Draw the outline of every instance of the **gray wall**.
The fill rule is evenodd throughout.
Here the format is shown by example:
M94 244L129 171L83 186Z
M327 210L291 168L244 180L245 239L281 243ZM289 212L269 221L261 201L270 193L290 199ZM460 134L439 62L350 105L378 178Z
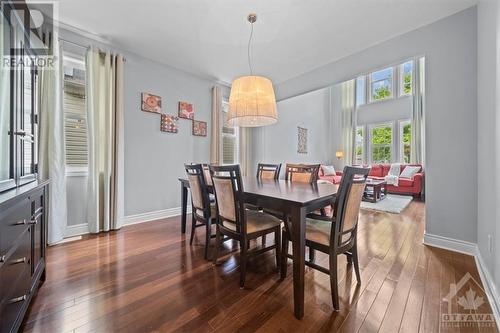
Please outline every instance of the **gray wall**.
M477 125L477 92L475 88L477 71L476 60L477 56L476 49L477 19L475 6L459 13L377 45L358 53L327 65L278 85L275 89L278 100L344 81L356 75L388 64L400 62L417 55L426 56L426 83L427 87L426 104L426 178L427 194L426 207L427 233L476 243L477 237L477 179L476 175Z
M278 122L274 125L253 129L253 157L254 165L260 162L265 163L311 163L318 162L325 163L331 161L330 147L328 138L329 118L330 88L325 88L290 99L284 100L277 103L279 118ZM308 129L308 154L302 154L297 153L297 144L298 138L297 127L299 126Z
M86 46L91 44L125 54L126 58L124 80L124 102L125 150L124 163L125 179L124 212L126 216L180 207L180 192L177 178L184 175L183 164L190 161L208 162L210 137L196 137L191 134L191 121L179 119L179 132L175 134L160 132L160 115L140 111L140 92L149 92L162 97L162 108L169 114L177 114L178 101L184 100L194 103L196 120L207 121L210 134L211 89L216 83L211 80L197 77L171 67L151 61L135 54L121 50L117 47L96 41L66 30L61 29L61 38ZM78 203L85 202L86 177L79 175L78 178L68 176L68 225L78 225L86 222L85 212ZM70 44L65 44L65 50L75 54L84 54L85 50ZM228 95L229 91L228 87L223 87L223 95Z
M500 211L498 205L500 198L500 178L497 173L500 162L500 114L500 94L498 90L500 86L500 61L498 52L500 33L499 25L500 21L500 7L495 0L487 0L479 2L478 9L478 103L478 140L477 144L478 170L478 208L477 233L479 251L489 271L495 282L496 286L500 286L500 227L499 223ZM488 235L493 241L493 247L491 252L488 245Z

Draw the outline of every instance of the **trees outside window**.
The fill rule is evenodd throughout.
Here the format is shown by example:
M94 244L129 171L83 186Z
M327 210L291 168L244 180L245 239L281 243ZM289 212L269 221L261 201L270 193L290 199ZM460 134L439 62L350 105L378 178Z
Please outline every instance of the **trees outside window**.
M392 159L392 153L393 131L391 124L385 124L383 125L379 125L371 128L371 138L370 142L371 146L371 163L391 163Z

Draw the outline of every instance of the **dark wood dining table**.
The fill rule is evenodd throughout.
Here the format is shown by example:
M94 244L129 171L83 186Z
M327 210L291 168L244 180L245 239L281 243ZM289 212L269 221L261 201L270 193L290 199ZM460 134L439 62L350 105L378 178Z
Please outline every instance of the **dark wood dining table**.
M243 177L243 189L244 193L243 197L245 202L256 206L282 212L288 216L291 222L292 230L293 283L294 297L294 313L296 318L301 319L304 314L304 282L305 260L305 244L306 214L313 212L326 206L333 203L337 194L338 186L330 183L310 184L285 181L283 180L260 180L255 177ZM179 178L181 185L181 193L182 209L181 228L183 234L186 230L187 203L189 183L186 178Z

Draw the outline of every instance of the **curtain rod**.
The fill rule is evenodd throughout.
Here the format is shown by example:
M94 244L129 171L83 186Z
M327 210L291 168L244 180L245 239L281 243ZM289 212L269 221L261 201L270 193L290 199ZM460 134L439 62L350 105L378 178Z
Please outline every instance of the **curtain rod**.
M68 43L86 50L90 48L90 44L89 46L85 46L72 41L67 40L62 38L59 38L59 42L60 41L67 43ZM125 56L122 55L124 63L126 60ZM104 54L106 52L99 50L99 52Z

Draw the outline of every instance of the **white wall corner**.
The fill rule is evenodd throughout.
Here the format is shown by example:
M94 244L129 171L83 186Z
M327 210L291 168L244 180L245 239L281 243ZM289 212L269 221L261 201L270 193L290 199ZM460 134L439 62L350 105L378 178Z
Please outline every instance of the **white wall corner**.
M474 256L476 264L483 286L485 294L486 294L494 315L497 327L500 327L500 297L496 286L494 280L486 266L478 247L477 244L455 239L440 236L426 233L424 232L423 244L444 249L469 255Z
M177 216L181 215L181 206L173 208L155 211L137 214L125 216L123 219L122 224L124 226L141 223L156 220ZM188 204L187 210L187 214L191 214L191 208Z

